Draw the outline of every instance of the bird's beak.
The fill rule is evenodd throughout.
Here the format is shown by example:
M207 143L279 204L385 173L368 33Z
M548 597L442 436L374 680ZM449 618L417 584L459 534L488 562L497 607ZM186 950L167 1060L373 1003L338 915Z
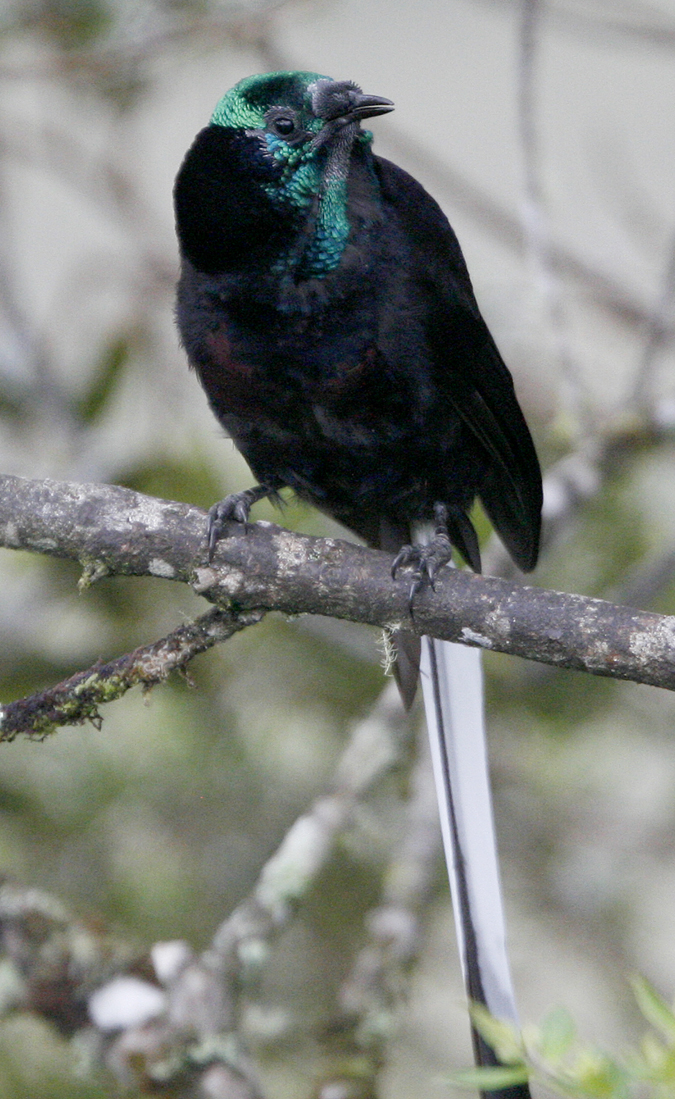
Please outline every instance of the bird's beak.
M387 113L394 109L394 105L390 100L383 97L364 94L357 86L350 82L337 82L324 78L315 83L311 89L314 114L325 123L319 132L313 139L311 146L314 151L329 142L341 131L345 133L351 132L351 140L353 141L360 123L364 119Z
M359 120L383 114L388 113L394 109L394 105L392 101L382 97L364 94L360 92L354 96L349 108L348 116L357 118Z

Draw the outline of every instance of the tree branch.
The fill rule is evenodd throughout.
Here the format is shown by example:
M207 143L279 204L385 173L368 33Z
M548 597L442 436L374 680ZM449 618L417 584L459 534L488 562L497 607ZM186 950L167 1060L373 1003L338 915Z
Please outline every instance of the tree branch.
M10 742L21 734L45 738L60 726L84 724L88 721L99 729L102 721L98 705L115 700L140 683L146 690L167 679L172 672L184 669L195 656L228 639L236 632L259 621L265 612L234 612L219 608L214 608L195 621L177 628L165 637L106 663L100 662L45 690L0 707L0 742Z
M264 522L247 526L244 534L234 522L231 536L220 541L213 565L206 563L205 513L195 507L148 497L120 487L31 481L7 476L0 478L0 545L78 560L85 568L81 586L111 575L148 575L190 584L197 593L228 611L278 611L289 614L318 614L379 626L389 630L405 629L566 668L675 689L675 619L590 598L523 586L458 570L445 570L433 589L426 588L415 597L413 618L408 607L410 579L404 570L392 581L390 555L339 540L303 536Z

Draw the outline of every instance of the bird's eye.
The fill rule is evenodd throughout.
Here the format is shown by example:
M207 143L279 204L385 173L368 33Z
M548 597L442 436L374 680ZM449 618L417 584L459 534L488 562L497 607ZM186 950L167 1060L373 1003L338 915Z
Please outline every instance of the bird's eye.
M272 129L281 136L287 137L293 134L296 128L295 120L289 116L279 116L272 121Z
M274 128L278 134L284 137L288 137L297 128L294 119L279 118L274 120Z
M265 122L268 132L282 138L287 141L294 142L303 138L305 133L297 113L291 108L284 106L276 106L269 109L265 116Z

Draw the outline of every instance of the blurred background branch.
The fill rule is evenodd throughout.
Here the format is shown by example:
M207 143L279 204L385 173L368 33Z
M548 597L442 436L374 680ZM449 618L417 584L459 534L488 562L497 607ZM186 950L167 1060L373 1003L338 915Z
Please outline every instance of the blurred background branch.
M107 930L85 926L48 895L6 881L0 885L0 927L6 971L2 1013L30 1009L69 1036L81 1037L91 1065L125 1088L241 1099L263 1095L245 1044L265 1044L264 1026L256 1036L256 1007L260 972L275 940L282 933L328 863L340 835L349 827L368 792L401 764L409 748L410 727L393 684L388 685L369 716L354 726L330 788L296 821L262 871L254 889L219 927L208 949L198 958L186 942L159 943L146 953L111 936ZM418 919L427 897L438 848L438 830L434 823L435 796L422 737L421 763L416 766L413 778L414 791L406 809L410 827L404 847L389 866L383 902L367 919L368 934L352 978L346 982L324 1056L326 1063L320 1093L326 1097L354 1084L362 1095L373 1093L381 1061L383 1010L391 1014L419 948ZM275 1040L292 1024L289 1016L274 1022Z

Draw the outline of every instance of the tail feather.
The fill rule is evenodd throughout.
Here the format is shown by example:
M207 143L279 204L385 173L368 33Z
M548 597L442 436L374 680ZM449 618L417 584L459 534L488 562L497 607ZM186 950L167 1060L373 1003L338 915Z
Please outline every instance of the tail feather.
M393 669L406 710L412 705L419 674L421 680L457 934L468 999L484 1005L496 1018L518 1023L506 947L505 928L489 778L484 715L481 651L401 630L392 639L398 655ZM480 569L480 554L474 530L466 516L450 512L448 527L451 538L474 569ZM377 534L380 547L394 553L409 539L407 527L382 519ZM478 1065L492 1066L500 1064L494 1052L472 1026L475 1059ZM531 1099L528 1085L517 1085L483 1092L490 1099ZM415 540L427 542L431 532L423 526L413 530Z
M391 639L396 656L393 666L393 671L405 710L410 710L415 697L419 675L421 644L419 636L409 631L401 630L395 633ZM410 530L406 524L396 524L385 518L380 518L377 534L377 544L385 551L395 554L410 540Z
M477 650L426 637L422 638L421 679L455 919L466 989L470 999L484 1005L497 1018L517 1023L517 1014L507 955L505 929L493 819L484 724L481 653ZM496 1055L476 1031L472 1030L476 1060L479 1065L498 1065ZM518 1085L487 1091L491 1099L530 1099L528 1085Z
M416 694L419 677L421 650L421 640L419 636L408 631L399 630L391 637L391 643L395 651L395 659L393 665L393 672L405 710L410 710Z

